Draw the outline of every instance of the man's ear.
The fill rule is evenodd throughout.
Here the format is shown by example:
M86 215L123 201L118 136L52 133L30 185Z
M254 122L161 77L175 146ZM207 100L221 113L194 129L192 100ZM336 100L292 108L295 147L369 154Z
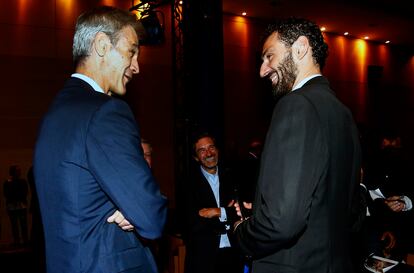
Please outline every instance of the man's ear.
M305 36L301 36L293 43L292 48L292 53L295 59L295 56L297 60L301 60L310 50L309 40Z
M110 50L111 44L109 37L104 33L102 32L98 32L95 37L93 45L95 51L98 55L98 56L102 57Z

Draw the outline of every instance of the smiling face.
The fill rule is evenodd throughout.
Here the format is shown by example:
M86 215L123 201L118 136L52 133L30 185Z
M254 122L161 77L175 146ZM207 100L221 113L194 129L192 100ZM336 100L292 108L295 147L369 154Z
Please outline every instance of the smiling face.
M291 91L297 77L298 72L292 56L292 49L286 46L278 37L278 33L273 33L268 37L263 46L262 63L260 70L260 76L268 78L272 82L273 92L276 97L283 96Z
M196 156L195 155L195 160L200 163L203 168L208 172L211 173L215 173L217 169L218 159L218 153L219 153L212 138L208 137L205 137L201 138L196 142L194 147Z
M138 56L138 38L136 32L132 27L128 26L122 29L119 34L119 38L115 46L114 44L108 54L107 62L108 66L106 77L108 89L109 93L114 93L118 95L124 95L126 92L126 84L132 79L133 75L139 73Z

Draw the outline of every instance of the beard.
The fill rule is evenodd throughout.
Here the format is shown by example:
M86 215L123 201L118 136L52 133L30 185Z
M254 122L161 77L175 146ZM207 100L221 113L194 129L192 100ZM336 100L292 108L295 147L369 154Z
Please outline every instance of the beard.
M297 69L293 59L291 49L271 75L276 72L277 78L277 82L274 84L272 84L272 92L275 98L278 99L289 93L292 89L292 88L297 76Z

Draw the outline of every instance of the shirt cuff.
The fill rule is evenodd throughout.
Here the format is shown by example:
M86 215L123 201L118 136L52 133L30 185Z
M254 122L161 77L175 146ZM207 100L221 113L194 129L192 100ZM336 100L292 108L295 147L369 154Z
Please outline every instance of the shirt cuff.
M406 196L402 196L403 201L404 199L405 205L403 211L407 211L412 209L412 202L410 198Z
M223 222L227 221L227 217L225 209L226 208L220 207L221 212L221 216L219 218L220 221Z

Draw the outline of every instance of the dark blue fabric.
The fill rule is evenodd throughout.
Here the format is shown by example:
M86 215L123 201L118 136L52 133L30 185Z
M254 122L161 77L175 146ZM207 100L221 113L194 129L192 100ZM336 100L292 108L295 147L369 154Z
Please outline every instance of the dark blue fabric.
M96 92L80 79L71 78L57 96L43 120L35 148L34 165L35 180L45 232L47 264L47 273L106 272L156 272L152 257L148 256L149 252L139 241L138 236L153 239L160 236L166 219L166 200L160 193L159 189L142 155L138 128L132 113L126 103L121 100ZM136 232L125 232L115 224L107 223L106 219L118 209L136 228Z

